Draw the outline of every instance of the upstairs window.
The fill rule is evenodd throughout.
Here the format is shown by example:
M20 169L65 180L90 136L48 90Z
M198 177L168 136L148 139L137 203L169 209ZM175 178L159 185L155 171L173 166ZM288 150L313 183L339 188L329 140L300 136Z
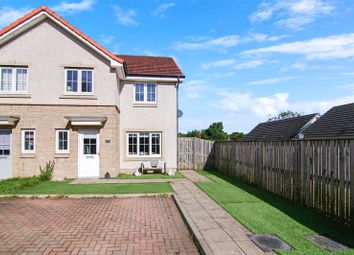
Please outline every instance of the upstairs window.
M91 69L66 69L66 75L65 92L68 93L89 94L93 93L93 70Z
M134 100L135 103L156 103L157 99L156 92L156 84L150 83L145 84L143 83L138 83L133 87L135 87L135 91Z
M9 93L23 93L27 92L28 82L28 68L26 67L10 67L0 66L0 92Z

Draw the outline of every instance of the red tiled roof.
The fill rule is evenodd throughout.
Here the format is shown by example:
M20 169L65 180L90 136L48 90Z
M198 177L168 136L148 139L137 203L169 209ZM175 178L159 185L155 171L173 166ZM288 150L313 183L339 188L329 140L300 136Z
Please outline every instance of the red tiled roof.
M22 24L41 12L45 12L52 17L58 21L63 25L91 44L99 50L111 58L121 63L123 63L123 59L113 54L101 46L96 42L92 39L70 24L65 20L54 12L54 11L43 5L43 6L40 7L27 14L13 23L6 27L0 31L0 36L4 35L6 33Z
M170 57L143 56L121 55L117 55L117 57L124 59L124 64L125 70L127 75L147 76L170 77L175 77L184 78L184 75L174 60Z

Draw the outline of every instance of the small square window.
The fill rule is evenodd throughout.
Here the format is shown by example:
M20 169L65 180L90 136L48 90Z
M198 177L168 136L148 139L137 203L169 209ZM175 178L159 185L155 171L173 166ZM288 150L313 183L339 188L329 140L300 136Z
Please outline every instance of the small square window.
M24 153L35 153L35 142L36 144L35 130L22 130L22 145L21 152Z
M56 130L56 153L69 153L69 131L67 130Z
M134 102L137 103L156 103L157 96L156 89L156 84L150 83L146 84L140 83L136 83L134 87Z
M28 88L26 87L28 87L27 82L28 84L28 68L26 67L14 67L0 66L0 92L9 93L22 93L27 92Z
M65 93L84 94L89 94L93 92L93 70L91 69L66 69Z

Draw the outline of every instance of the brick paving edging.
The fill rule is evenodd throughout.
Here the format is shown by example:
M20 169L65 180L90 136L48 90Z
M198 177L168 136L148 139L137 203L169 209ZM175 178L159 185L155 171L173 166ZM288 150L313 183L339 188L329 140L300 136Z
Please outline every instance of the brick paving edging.
M55 198L68 198L72 199L91 198L121 198L142 197L158 197L169 196L169 197L173 195L173 193L169 192L165 193L149 193L127 194L67 194L69 195L61 194L37 194L39 195L33 194L18 194L12 195L14 194L6 195L0 195L0 199L2 198L6 199L19 198L30 198L34 199Z

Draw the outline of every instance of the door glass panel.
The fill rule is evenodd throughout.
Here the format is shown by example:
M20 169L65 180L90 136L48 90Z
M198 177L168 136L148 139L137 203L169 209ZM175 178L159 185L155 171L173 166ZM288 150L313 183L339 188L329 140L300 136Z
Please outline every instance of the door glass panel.
M84 155L96 155L97 153L97 143L96 145L97 139L95 138L84 138L83 141L84 151Z
M4 155L6 156L10 155L10 135L7 133L0 133L0 155Z

